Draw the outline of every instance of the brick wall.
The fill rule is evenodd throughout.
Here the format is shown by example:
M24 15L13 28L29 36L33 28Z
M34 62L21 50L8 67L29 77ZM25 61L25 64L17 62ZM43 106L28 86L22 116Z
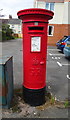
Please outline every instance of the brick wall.
M52 45L55 46L57 41L61 39L64 35L70 35L70 23L69 25L67 24L50 24L48 25L53 25L54 27L54 32L53 36L48 36L48 45Z

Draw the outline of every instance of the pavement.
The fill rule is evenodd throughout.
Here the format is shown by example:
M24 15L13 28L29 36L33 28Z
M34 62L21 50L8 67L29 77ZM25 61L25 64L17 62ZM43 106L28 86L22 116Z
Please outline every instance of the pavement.
M17 39L13 40L12 40L5 42L2 43L2 55L5 56L13 56L13 69L14 83L14 88L15 88L19 87L18 88L22 87L22 40L20 39L15 40Z
M47 91L49 91L54 97L55 95L55 98L59 101L66 101L64 100L68 99L68 84L70 79L69 72L70 61L69 60L65 58L64 54L60 52L57 48L52 46L48 46L47 59L47 64L46 69L47 67L46 76L46 80L47 88L46 86ZM14 39L16 40L11 40L6 42L0 43L0 46L2 43L2 55L5 56L13 56L13 66L14 82L14 86L15 90L17 88L22 88L23 75L22 70L22 40L20 39ZM42 111L43 110L38 110L34 108L35 111L25 117L30 117L30 118L34 117L35 119L35 117L40 118L38 117L43 118L68 118L68 110L67 108L63 109L55 108L57 107L53 106L47 108ZM15 115L13 114L11 117L12 117ZM24 117L22 114L21 117ZM31 110L33 109L31 106ZM18 117L18 115L15 116ZM33 114L36 113L38 114ZM5 116L6 118L6 115Z

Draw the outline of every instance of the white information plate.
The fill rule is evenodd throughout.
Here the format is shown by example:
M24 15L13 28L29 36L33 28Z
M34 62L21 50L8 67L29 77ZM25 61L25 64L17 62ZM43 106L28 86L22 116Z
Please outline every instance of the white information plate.
M31 37L31 52L40 52L41 48L41 37Z

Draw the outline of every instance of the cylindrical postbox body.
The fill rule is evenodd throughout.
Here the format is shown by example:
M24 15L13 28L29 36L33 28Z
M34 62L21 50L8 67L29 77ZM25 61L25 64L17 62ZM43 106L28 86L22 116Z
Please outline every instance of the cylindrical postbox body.
M22 25L23 41L23 71L24 75L23 84L23 94L25 102L29 103L31 105L35 106L43 104L45 101L45 96L46 80L46 64L47 48L47 33L48 21L50 18L51 20L53 16L53 12L43 9L33 8L31 9L27 9L19 11L17 14L20 19L22 19Z

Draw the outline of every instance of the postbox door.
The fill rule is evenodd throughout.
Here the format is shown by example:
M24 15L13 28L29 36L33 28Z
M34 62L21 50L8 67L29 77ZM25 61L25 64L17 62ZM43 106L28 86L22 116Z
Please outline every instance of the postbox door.
M23 29L25 29L25 31L23 31L23 38L24 36L23 43L23 57L24 69L23 67L24 71L24 79L23 84L25 88L34 89L40 89L45 87L46 85L46 64L47 48L47 24L49 23L39 23L39 25L37 26L32 25L32 23L28 23L27 25L26 22L23 26Z
M46 85L45 80L46 82L46 46L47 46L45 41L43 41L43 36L39 35L35 36L31 36L30 39L31 41L30 45L31 43L30 54L31 57L30 62L30 78L32 78L31 83L32 88L33 86L38 89L39 88L41 88L45 86Z

